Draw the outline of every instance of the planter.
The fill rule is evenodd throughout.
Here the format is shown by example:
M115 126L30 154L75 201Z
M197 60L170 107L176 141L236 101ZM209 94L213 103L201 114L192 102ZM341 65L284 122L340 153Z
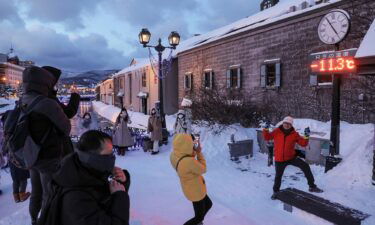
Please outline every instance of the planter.
M253 140L242 140L244 141L239 141L232 143L228 143L230 154L231 160L238 160L239 157L243 157L244 156L248 158L253 156Z

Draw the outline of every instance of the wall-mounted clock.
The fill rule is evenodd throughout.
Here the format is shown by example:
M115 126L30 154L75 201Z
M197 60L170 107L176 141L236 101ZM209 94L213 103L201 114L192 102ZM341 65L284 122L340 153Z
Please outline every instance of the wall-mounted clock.
M349 32L350 26L350 17L349 15L346 11L342 10L336 9L331 11L323 17L320 21L318 28L318 34L321 41L326 44L333 45L331 44L336 44L340 42L346 37Z

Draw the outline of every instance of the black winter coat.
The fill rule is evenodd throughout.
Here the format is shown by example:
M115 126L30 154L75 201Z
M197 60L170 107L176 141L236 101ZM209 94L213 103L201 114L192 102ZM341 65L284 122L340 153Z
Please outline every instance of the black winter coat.
M42 145L38 160L35 166L41 170L48 170L50 173L54 169L61 158L74 151L69 136L71 128L70 119L77 113L80 97L76 94L72 95L71 100L67 106L60 103L55 96L50 96L53 91L53 87L57 81L53 75L47 71L37 67L29 67L23 73L23 82L25 93L21 99L21 104L28 105L39 95L45 96L46 98L40 101L34 108L29 119L30 125L29 123L30 134L36 143L41 144L42 139L46 136L46 140Z
M76 153L73 153L64 158L61 164L61 167L53 177L53 182L64 189L71 189L62 196L60 211L57 216L61 220L60 225L129 225L129 205L130 203L128 193L120 191L110 195L109 186L108 175L102 174L94 170L89 169L82 165Z

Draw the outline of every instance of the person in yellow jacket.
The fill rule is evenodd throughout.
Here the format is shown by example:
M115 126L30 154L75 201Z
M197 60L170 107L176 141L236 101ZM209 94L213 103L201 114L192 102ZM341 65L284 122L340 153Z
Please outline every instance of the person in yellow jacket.
M205 181L202 175L206 172L206 163L199 141L194 143L193 135L181 133L176 135L173 141L173 151L170 156L171 164L176 171L179 177L183 192L187 199L192 202L195 214L195 216L183 225L197 225L202 224L205 216L212 206L212 202L208 196Z

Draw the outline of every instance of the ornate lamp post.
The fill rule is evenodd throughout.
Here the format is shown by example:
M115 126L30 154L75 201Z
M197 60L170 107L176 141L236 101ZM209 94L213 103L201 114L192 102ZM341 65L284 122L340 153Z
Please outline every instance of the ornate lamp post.
M160 115L162 119L162 126L164 131L166 128L164 109L163 94L163 86L162 81L163 77L162 70L162 54L164 50L168 48L171 49L176 49L176 46L179 44L180 40L180 36L177 32L173 31L170 34L168 38L170 46L164 46L161 44L161 40L159 37L158 41L158 45L154 46L150 45L148 45L149 42L151 37L151 33L149 32L147 28L143 28L139 34L139 40L141 44L142 44L144 48L148 47L149 48L154 48L158 53L158 67L159 89L159 98L160 106L159 104Z

